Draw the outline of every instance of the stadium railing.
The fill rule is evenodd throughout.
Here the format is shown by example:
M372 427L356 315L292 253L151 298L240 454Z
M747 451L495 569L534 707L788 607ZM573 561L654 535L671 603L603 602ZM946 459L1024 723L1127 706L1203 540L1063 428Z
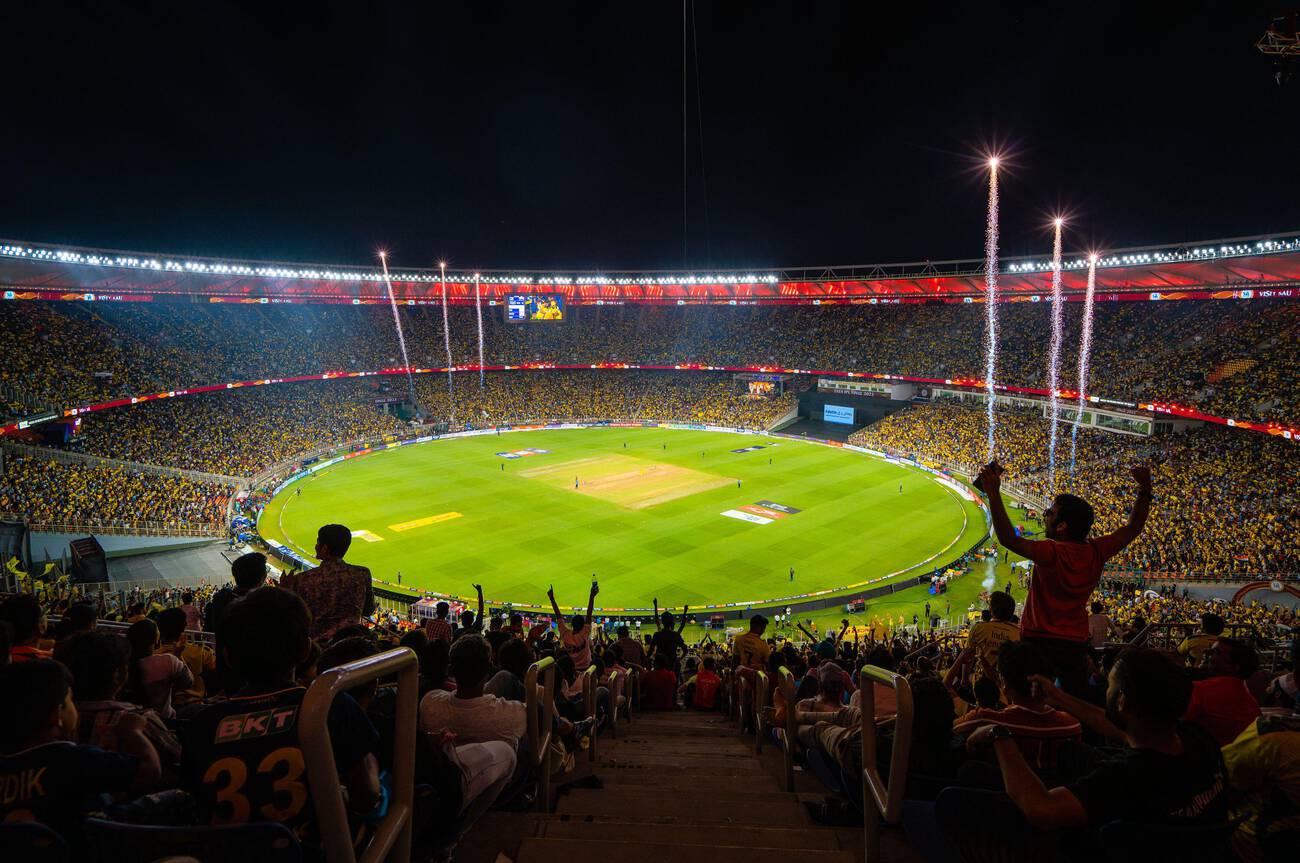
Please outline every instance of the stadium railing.
M770 685L771 681L767 672L760 670L755 673L755 682L753 688L753 702L752 711L754 722L755 750L756 754L761 754L765 735L766 721L769 715L768 708Z
M911 688L905 677L880 667L867 665L860 671L861 713L862 776L863 787L865 862L872 863L879 859L882 824L894 825L900 822L908 775L914 712ZM875 715L875 687L877 683L895 690L896 708L889 772L890 781L886 783L881 777L878 758L878 730Z
M552 767L551 750L554 722L556 714L554 686L555 660L549 656L531 664L525 676L526 711L526 736L532 761L528 766L531 772L536 772L539 788L537 804L541 811L548 812L550 808L550 791ZM539 677L542 690L539 701Z
M63 463L82 463L122 469L151 475L162 476L182 477L197 481L239 487L245 483L244 478L227 475L99 456L87 453L35 446L6 441L2 444L4 449L25 457L55 461Z
M783 666L778 669L778 683L785 702L785 711L784 724L776 729L777 739L783 754L783 763L786 792L795 791L795 752L798 741L797 733L798 725L795 713L796 697L796 687L793 674L787 667Z
M183 523L152 521L72 522L49 522L34 520L22 514L9 512L0 512L0 521L15 521L24 523L30 531L53 533L131 535L148 536L223 538L226 532L224 524Z
M362 863L375 863L388 859L407 860L411 854L416 736L416 718L418 710L418 661L414 652L407 648L398 648L337 667L318 676L304 697L299 741L308 766L307 772L325 857L337 863L355 863L356 858L327 723L330 706L340 694L361 685L395 675L397 680L396 718L393 757L393 785L387 813L373 828L372 838L361 857Z
M597 741L599 729L594 722L597 715L597 696L600 683L596 674L596 667L594 663L582 673L583 715L583 720L593 720L593 725L589 736L588 753L588 758L593 764L596 760Z
M621 714L630 721L631 717L630 683L632 671L615 670L610 676L609 682L610 694L610 703L609 726L613 737L617 739L619 718Z
M199 630L185 630L186 640L191 644L195 644L215 650L215 634ZM131 624L123 622L100 620L96 622L96 630L117 634L125 638ZM47 621L51 628L63 619L57 615L47 615Z

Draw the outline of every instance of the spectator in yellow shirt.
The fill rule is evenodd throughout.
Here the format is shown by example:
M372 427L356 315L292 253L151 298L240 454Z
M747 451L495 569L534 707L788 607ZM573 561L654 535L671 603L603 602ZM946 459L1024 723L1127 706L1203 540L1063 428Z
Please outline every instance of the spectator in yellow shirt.
M1011 595L1001 591L995 591L990 596L990 608L991 620L978 622L970 629L966 647L956 661L957 666L974 662L973 680L983 677L996 678L998 652L1004 643L1021 639L1019 627L1011 621L1015 611L1015 602Z
M1199 666L1206 651L1213 647L1225 629L1225 622L1222 617L1211 612L1207 612L1201 615L1201 631L1186 638L1177 647L1178 652L1190 666Z
M739 666L756 671L765 669L772 649L763 637L768 624L767 618L760 614L754 614L750 620L750 631L734 638L733 647L733 654Z

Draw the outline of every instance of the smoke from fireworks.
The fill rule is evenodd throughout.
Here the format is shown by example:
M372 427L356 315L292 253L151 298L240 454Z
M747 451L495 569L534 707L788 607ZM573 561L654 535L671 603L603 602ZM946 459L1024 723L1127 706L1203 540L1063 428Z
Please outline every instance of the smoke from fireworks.
M1070 470L1072 477L1075 473L1077 449L1077 438L1086 400L1092 337L1094 301L1096 282L1097 255L1093 254L1089 258L1086 293L1084 304L1078 365L1078 398L1071 436L1071 447Z
M475 300L477 321L478 353L480 377L480 389L483 389L485 383L483 365L484 367L484 346L483 323L480 290L480 277L478 273L475 274Z
M1056 482L1056 452L1058 436L1058 422L1060 409L1059 390L1060 363L1062 343L1063 308L1062 281L1062 234L1063 220L1059 218L1054 221L1055 230L1051 271L1052 306L1051 311L1051 335L1047 365L1049 397L1048 487L1049 491L1055 492Z
M999 235L998 212L999 205L998 186L998 158L989 159L989 186L985 244L986 312L985 338L986 361L985 383L987 398L987 454L990 461L994 458L995 436L995 382L997 366L998 340L998 245Z
M445 271L445 262L439 262L441 274L441 292L444 338L447 363L447 379L449 402L449 415L450 421L454 426L455 418L455 413L452 370L453 362L450 341L448 311L448 298Z
M386 262L386 252L380 252L379 256L393 316L395 327L399 342L403 364L408 381L409 396L412 406L417 408L413 377L403 330L401 325L399 313Z

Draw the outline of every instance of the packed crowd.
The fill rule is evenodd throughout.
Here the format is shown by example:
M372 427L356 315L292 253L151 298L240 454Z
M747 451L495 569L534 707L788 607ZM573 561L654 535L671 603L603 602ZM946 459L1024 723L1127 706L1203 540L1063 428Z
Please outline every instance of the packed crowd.
M1142 540L1116 559L1116 563L1154 571L1279 573L1300 572L1300 494L1293 479L1300 467L1300 457L1293 442L1212 427L1146 438L1080 429L1075 473L1069 471L1069 427L1064 425L1059 447L1055 490L1048 487L1048 423L1040 416L1000 410L996 419L997 457L1019 489L1046 500L1056 493L1087 489L1096 506L1099 525L1115 525L1127 517L1127 477L1117 467L1141 462L1155 464L1160 493L1154 504L1152 522ZM950 402L911 407L857 432L850 439L857 444L905 455L934 466L953 466L968 473L986 457L986 412Z
M127 528L162 527L177 529L209 530L223 526L233 486L194 480L177 476L160 476L120 467L5 454L0 475L0 513L20 515L33 527L75 526L108 531Z
M600 586L593 582L582 613L567 616L552 590L550 618L488 613L479 584L477 608L440 605L422 627L393 632L376 613L370 571L346 562L352 534L342 525L324 525L317 536L318 569L286 574L268 586L266 557L250 552L233 561L232 583L220 589L132 597L124 638L99 628L95 603L60 601L61 623L49 629L43 604L32 594L17 594L0 603L0 775L43 770L41 783L20 783L0 801L0 820L33 819L50 826L76 849L91 841L86 816L174 824L284 823L310 849L320 838L308 785L280 795L304 760L298 722L279 722L255 735L221 733L237 718L297 714L310 681L327 670L399 645L413 650L419 663L417 779L431 800L417 812L416 845L444 856L471 822L488 809L530 806L544 769L561 778L631 698L640 710L719 710L739 696L738 682L768 675L770 701L745 712L826 786L827 802L808 804L812 819L831 824L860 823L871 802L862 798L862 714L870 709L887 752L900 702L890 687L856 688L864 666L907 681L913 714L907 776L889 778L889 759L877 760L886 780L905 782L912 815L905 823L913 848L927 860L957 860L971 842L999 849L1003 860L1070 842L1095 851L1106 845L1097 829L1111 822L1209 828L1195 835L1208 859L1227 859L1229 841L1244 861L1283 859L1294 846L1300 741L1295 661L1264 674L1254 640L1224 634L1232 622L1271 627L1275 635L1296 624L1295 610L1224 609L1166 591L1153 596L1120 579L1102 580L1105 564L1141 536L1154 493L1149 472L1134 469L1129 519L1112 531L1094 530L1088 502L1066 494L1045 514L1042 540L1017 535L998 493L1002 472L990 465L979 474L991 497L998 542L1036 564L1023 607L999 590L960 641L917 633L878 640L873 632L798 629L807 640L772 638L762 614L751 617L747 632L688 645L681 636L690 611L655 610L649 633L597 630L593 614ZM326 722L354 833L362 844L384 799L400 717L392 687L380 681L339 697ZM543 760L529 749L528 668L542 658L555 661L553 751ZM1116 645L1141 635L1139 616L1198 623L1174 651ZM291 764L277 783L249 782L232 798L228 777L260 775L272 759ZM195 628L215 634L215 652L188 639ZM793 688L778 684L788 669Z
M450 397L444 379L418 378L417 397L421 408L438 418L450 418L453 396L456 425L470 424L479 427L534 421L583 419L645 421L659 420L747 428L766 428L795 406L797 390L808 385L804 378L789 382L784 397L752 398L726 373L685 373L625 370L621 371L523 372L488 375L481 390L476 379L457 379Z
M195 385L340 370L377 369L402 365L389 310L372 306L184 306L139 304L13 303L0 308L0 328L15 360L0 371L0 378L59 406ZM498 309L484 309L484 353L488 364L629 362L756 365L883 372L924 377L979 379L982 375L982 311L967 304L847 306L829 305L782 307L571 307L565 323L524 325L505 323ZM1300 304L1282 299L1240 302L1102 303L1096 307L1091 372L1093 390L1109 398L1178 402L1234 418L1295 420L1300 413L1300 363L1291 349L1300 327ZM1000 379L1009 384L1044 387L1049 308L1024 302L1002 308ZM445 363L440 309L409 306L400 310L412 365L437 368ZM453 357L457 364L476 364L479 354L474 309L455 306L450 314ZM1060 378L1072 385L1077 378L1075 349L1065 350ZM1066 304L1066 332L1078 333L1082 303ZM250 349L248 332L269 334Z
M379 384L373 387L350 381L329 381L261 388L239 389L148 403L84 416L72 450L112 458L244 478L319 446L376 437L404 429L406 424L377 408L375 399L386 397Z

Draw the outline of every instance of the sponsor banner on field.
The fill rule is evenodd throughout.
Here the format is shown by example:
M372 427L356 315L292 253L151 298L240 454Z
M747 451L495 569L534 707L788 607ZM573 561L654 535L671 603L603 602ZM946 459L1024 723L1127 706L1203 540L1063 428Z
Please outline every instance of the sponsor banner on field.
M739 509L746 512L772 520L780 519L787 517L787 513L783 512L756 504L750 504L739 507Z
M502 452L497 452L496 456L507 459L515 459L533 456L540 454L548 454L550 450L534 448L529 448L516 451Z
M801 509L778 503L768 500L759 500L756 505L765 508L779 511L786 514L796 514L802 511Z
M740 454L764 449L764 445L754 445L746 447L731 450L732 453Z
M721 515L755 524L768 524L772 523L773 519L747 512L733 509L722 512Z

